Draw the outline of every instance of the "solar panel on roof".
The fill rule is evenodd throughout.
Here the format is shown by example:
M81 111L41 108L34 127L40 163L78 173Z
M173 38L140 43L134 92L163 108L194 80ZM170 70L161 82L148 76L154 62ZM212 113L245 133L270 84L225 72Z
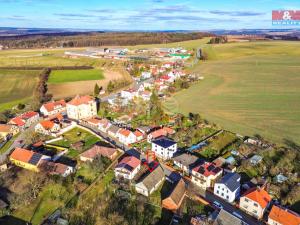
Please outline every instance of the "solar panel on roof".
M207 169L209 171L211 171L216 168L215 167L214 165L209 165Z
M28 163L33 164L31 165L36 165L40 160L42 156L41 154L34 153Z
M204 174L205 172L205 170L202 166L198 168L200 169L199 170L198 169L199 173Z

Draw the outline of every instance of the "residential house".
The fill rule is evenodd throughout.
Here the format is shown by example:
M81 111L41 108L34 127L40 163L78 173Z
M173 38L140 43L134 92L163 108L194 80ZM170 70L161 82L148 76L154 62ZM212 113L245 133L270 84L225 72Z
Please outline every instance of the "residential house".
M29 127L33 124L37 122L39 119L39 115L38 113L33 111L28 111L30 112L26 112L10 120L8 124L16 125L17 126L21 129L24 129Z
M136 129L139 130L143 135L147 135L151 130L152 128L149 126L141 126Z
M252 165L256 165L262 161L262 156L258 155L255 155L250 158L250 162Z
M78 120L91 118L97 115L97 107L96 102L92 97L88 96L80 96L78 95L66 104L67 114L67 116L71 119L73 119Z
M107 130L108 135L114 138L117 138L118 132L121 128L117 127L119 126L111 125Z
M162 200L162 207L172 211L175 212L179 209L184 199L186 191L186 185L183 179L180 179L168 197Z
M142 140L143 136L143 134L139 131L137 131L133 132L127 129L122 128L118 130L117 137L121 143L126 144L124 145L129 145L139 141Z
M80 155L80 160L85 162L88 161L92 162L96 157L101 156L109 158L110 160L114 160L117 156L118 155L118 151L114 148L102 146L96 144L91 148L81 154Z
M284 208L280 206L273 205L268 217L268 221L267 224L270 225L299 225L300 223L300 215L286 208Z
M136 192L148 197L149 196L160 187L165 178L164 172L161 166L159 164L152 172L148 171L147 172L147 173L141 180L136 183L135 188Z
M175 77L167 75L164 75L159 78L164 82L169 83L171 83L175 81Z
M152 92L145 90L146 91L139 92L139 97L140 97L145 101L150 101L150 100L152 93Z
M138 94L137 90L133 89L132 87L131 89L123 90L121 92L121 97L126 99L131 100L138 96Z
M191 179L194 184L204 189L213 188L216 181L222 174L222 170L219 166L218 168L214 163L206 162L204 162L192 169L192 179Z
M123 178L128 180L132 180L136 174L137 174L141 167L141 161L137 158L133 156L125 156L117 165L114 170L115 174L115 177L119 178Z
M60 113L65 113L66 109L66 104L65 100L58 100L60 101L55 101L46 103L41 106L40 111L44 116L48 116L53 115Z
M173 156L173 161L175 165L181 169L185 174L190 175L193 167L195 167L200 160L199 158L193 155L185 153L178 155L174 157Z
M52 159L48 156L43 155L30 150L20 148L16 148L12 153L9 158L11 162L17 166L30 170L37 172L39 171L38 165L39 166L43 160L48 160Z
M18 133L19 133L20 130L19 130L18 126L7 124L0 124L0 141L2 140L6 141L10 138Z
M141 73L141 78L143 79L147 79L151 78L152 75L151 72L146 71Z
M152 141L152 151L155 152L156 156L157 156L165 160L172 158L175 153L176 153L177 149L177 143L171 139L168 138L163 136L161 137L156 139Z
M60 163L53 162L51 161L43 160L39 166L39 168L40 170L45 172L51 175L58 175L64 177L66 177L75 172L75 168L71 166Z
M213 223L213 225L247 225L247 223L245 222L240 218L231 213L226 211L223 209L221 209L217 216L217 217Z
M55 123L54 121L48 120L44 120L40 122L35 126L35 132L43 134L43 135L56 136L56 132L57 133L60 131L61 127L59 123Z
M151 142L151 141L162 136L166 136L174 134L176 132L172 129L167 127L162 127L164 128L161 128L152 132L147 135L147 140L150 144Z
M227 174L220 179L220 180L215 183L214 188L214 194L225 200L230 203L234 202L239 195L240 193L240 184L241 176L237 173L227 173Z
M252 216L257 217L255 218L260 219L262 218L265 211L269 205L271 201L271 198L269 194L265 191L264 187L260 188L255 187L250 189L240 198L240 208Z
M97 129L101 130L101 131L106 133L108 129L111 125L111 124L109 120L105 118L101 119L95 118L91 118L84 121L88 124L88 125Z

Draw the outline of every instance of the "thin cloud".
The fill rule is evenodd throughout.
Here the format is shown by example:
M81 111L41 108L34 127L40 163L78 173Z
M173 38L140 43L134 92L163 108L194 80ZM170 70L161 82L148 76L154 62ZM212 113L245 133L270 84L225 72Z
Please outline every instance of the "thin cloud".
M267 14L265 13L253 11L229 11L215 10L211 10L213 11L209 11L209 13L217 15L223 15L232 16L241 17L246 16L244 17L253 16L261 16Z

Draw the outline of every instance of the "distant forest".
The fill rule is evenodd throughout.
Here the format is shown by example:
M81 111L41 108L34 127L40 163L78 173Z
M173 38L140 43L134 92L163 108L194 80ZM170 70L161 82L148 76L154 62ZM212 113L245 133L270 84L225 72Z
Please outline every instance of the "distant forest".
M152 44L169 43L174 42L191 40L198 39L209 36L214 36L213 34L201 32L186 33L164 32L110 32L106 33L93 32L87 33L73 35L63 34L55 34L33 35L28 35L9 37L0 37L0 45L10 48L38 48L61 47L76 47L109 46L134 45L143 44Z

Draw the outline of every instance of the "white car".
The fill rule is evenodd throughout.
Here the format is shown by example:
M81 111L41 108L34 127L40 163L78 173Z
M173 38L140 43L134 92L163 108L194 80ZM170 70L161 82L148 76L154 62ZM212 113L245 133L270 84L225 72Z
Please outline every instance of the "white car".
M223 209L223 207L219 202L215 201L213 203L214 206L220 209Z

